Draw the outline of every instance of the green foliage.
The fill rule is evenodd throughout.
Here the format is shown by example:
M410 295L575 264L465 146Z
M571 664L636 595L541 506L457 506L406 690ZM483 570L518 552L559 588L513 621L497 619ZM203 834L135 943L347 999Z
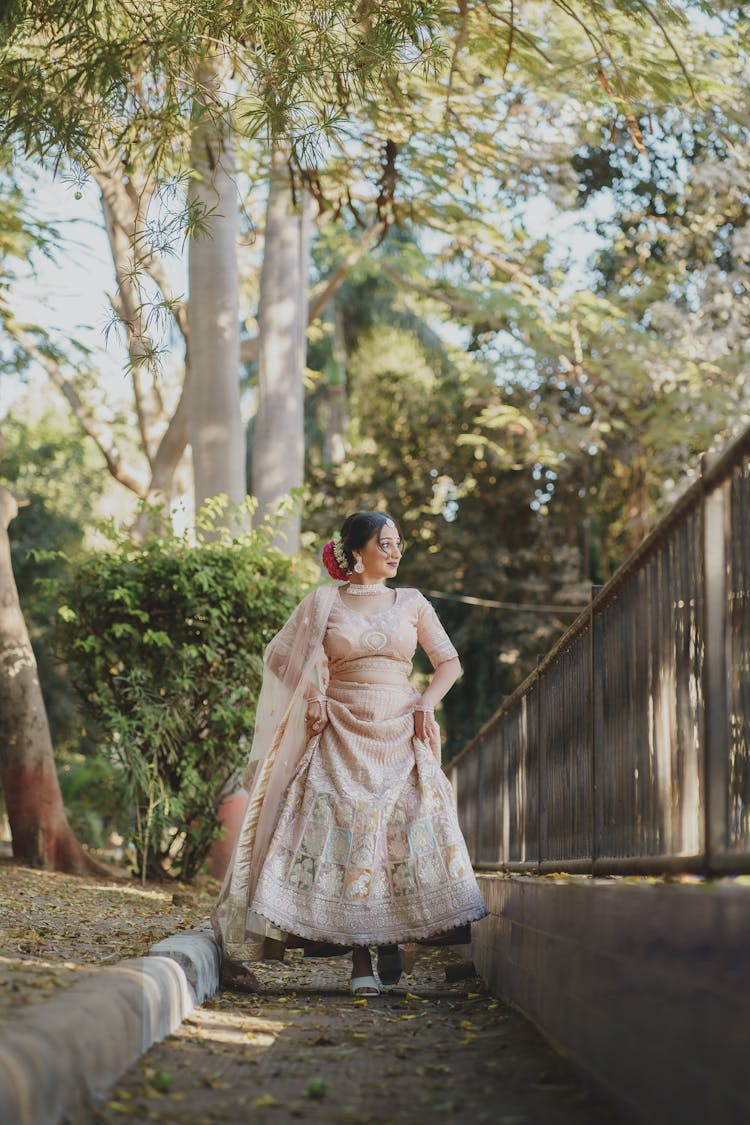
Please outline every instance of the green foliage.
M260 531L233 540L199 541L194 545L173 537L153 538L140 548L114 532L109 550L85 554L76 561L75 575L48 583L59 603L56 642L87 712L103 733L107 754L115 765L119 786L133 810L132 834L141 875L170 871L189 881L197 873L218 830L216 810L223 791L237 775L249 749L262 670L262 650L295 606L305 582L299 565L268 546L268 533Z
M124 798L116 765L110 758L102 755L63 752L56 756L58 777L68 822L76 836L81 842L94 849L109 849L117 837L124 840L129 832L130 810Z
M330 387L323 380L308 406L319 424L310 423L308 523L324 542L350 509L387 507L401 522L408 547L399 571L399 583L437 592L515 603L519 608L505 611L436 599L435 604L457 647L466 673L443 704L447 756L454 755L572 619L554 611L541 615L519 607L528 604L585 602L575 524L556 526L531 506L546 471L541 458L548 455L544 432L529 405L529 396L508 394L503 402L491 368L481 357L447 345L392 287L375 265L346 286L337 297L348 379L349 453L338 465L324 461ZM309 358L321 369L326 365L325 341L319 341Z
M1 134L19 140L28 152L66 154L86 163L106 133L128 154L148 147L156 165L169 163L183 139L193 108L197 67L206 56L230 60L236 78L233 111L243 132L294 136L302 145L333 126L348 101L398 67L433 58L440 52L431 35L436 7L425 0L389 0L388 4L366 5L350 0L256 0L252 3L211 0L186 5L179 0L163 0L145 5L125 5L105 0L92 5L64 0L10 0L0 8L0 106ZM223 116L225 107L216 103L205 110Z

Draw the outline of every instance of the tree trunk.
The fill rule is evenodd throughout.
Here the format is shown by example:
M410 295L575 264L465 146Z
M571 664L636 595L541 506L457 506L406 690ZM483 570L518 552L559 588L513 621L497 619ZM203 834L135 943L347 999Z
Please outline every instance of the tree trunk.
M252 484L260 518L275 514L281 500L293 490L302 488L304 479L304 392L303 375L305 366L310 234L309 196L305 192L300 208L295 208L285 155L281 150L274 150L271 169L259 306L259 392L252 460ZM298 504L279 523L276 545L288 555L300 550L300 513Z
M224 493L232 503L243 503L246 497L245 434L240 411L238 262L239 212L230 121L222 115L220 84L223 70L217 61L202 65L198 78L202 94L197 98L196 122L192 137L189 203L200 212L202 230L190 239L188 275L189 283L188 321L191 387L189 410L189 434L193 454L196 512L207 499Z
M343 463L347 455L348 419L348 406L346 368L346 353L340 314L332 308L333 326L333 338L332 361L327 373L325 392L323 459L326 466L339 465Z
M0 486L0 774L12 835L14 856L32 865L76 873L103 870L84 851L68 825L54 763L52 743L34 655L23 616L12 570L8 526L17 513L17 505L10 492Z

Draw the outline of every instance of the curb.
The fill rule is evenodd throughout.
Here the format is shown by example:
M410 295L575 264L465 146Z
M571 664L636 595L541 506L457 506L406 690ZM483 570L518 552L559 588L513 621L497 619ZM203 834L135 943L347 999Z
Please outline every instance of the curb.
M219 986L219 949L208 927L176 934L153 945L146 957L128 959L88 975L53 998L32 1007L6 1025L0 1045L0 1120L5 1125L59 1125L105 1096L119 1077L152 1045L172 1032L196 1006L215 993Z
M149 957L169 957L180 965L195 996L195 1004L200 1005L218 991L220 984L220 974L221 954L213 934L210 923L206 922L192 929L177 933L152 945L149 950Z

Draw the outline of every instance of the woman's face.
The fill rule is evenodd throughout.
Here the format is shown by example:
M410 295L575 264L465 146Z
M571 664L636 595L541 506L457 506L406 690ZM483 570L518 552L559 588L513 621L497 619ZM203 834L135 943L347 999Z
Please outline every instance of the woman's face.
M402 546L397 527L389 520L371 538L363 547L353 551L355 560L360 557L365 567L364 573L359 576L360 580L372 582L395 577L402 554Z

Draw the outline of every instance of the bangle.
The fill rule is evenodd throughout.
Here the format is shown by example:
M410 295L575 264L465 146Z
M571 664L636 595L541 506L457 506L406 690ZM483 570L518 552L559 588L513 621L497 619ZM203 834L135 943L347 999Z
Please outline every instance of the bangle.
M430 714L434 713L434 707L427 705L414 705L416 706L412 709L416 712L421 712Z
M325 703L326 701L326 696L322 695L313 695L315 696L305 697L307 703L314 703L312 702Z

